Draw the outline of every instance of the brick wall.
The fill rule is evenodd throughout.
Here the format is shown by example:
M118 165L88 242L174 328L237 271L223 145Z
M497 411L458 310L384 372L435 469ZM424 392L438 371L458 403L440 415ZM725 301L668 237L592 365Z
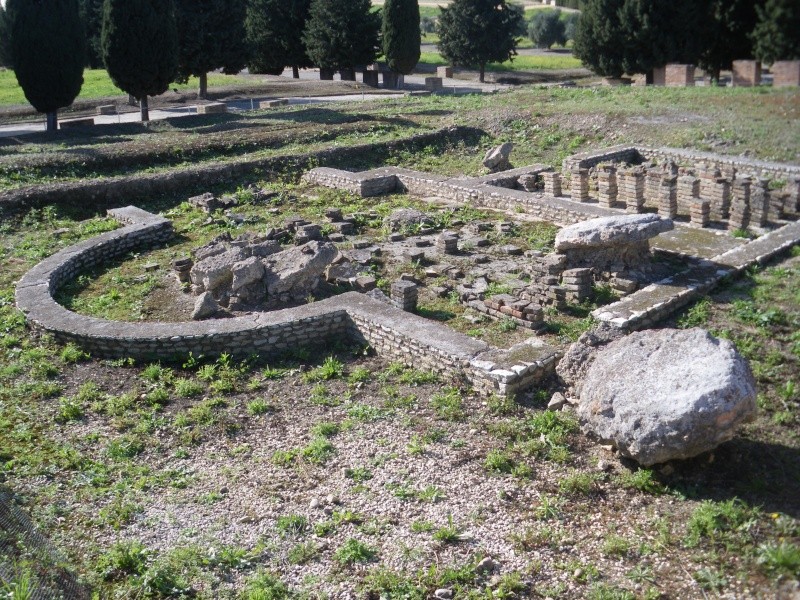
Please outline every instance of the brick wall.
M770 68L773 78L773 87L795 87L800 86L800 59L793 61L776 61Z
M732 71L732 83L734 87L750 87L760 85L761 81L761 63L754 60L738 60L733 62Z

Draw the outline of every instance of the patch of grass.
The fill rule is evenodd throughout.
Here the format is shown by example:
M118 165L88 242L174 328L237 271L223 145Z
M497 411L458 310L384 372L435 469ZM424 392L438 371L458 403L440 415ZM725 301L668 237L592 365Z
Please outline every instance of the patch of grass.
M652 470L643 468L632 471L625 471L618 476L617 481L622 487L629 489L634 489L651 494L660 494L664 493L665 489L661 483L656 478L655 474Z
M375 559L378 550L354 538L349 538L334 552L333 559L341 565L351 565L355 563L365 563Z
M311 541L312 542L298 543L287 551L287 561L291 564L298 565L302 565L307 563L314 559L320 552L320 548L315 542Z
M433 395L430 401L432 406L439 417L449 421L461 421L465 416L461 394L457 388L451 387L445 389L445 391Z
M597 484L602 475L598 473L592 473L573 471L570 474L560 480L559 485L559 490L563 493L571 495L590 495L596 491Z
M484 468L489 472L501 474L511 474L516 465L516 461L511 453L498 449L493 449L488 452L483 464Z
M336 436L341 430L341 425L335 422L322 421L322 422L318 423L312 427L311 432L313 436L318 437L330 438Z
M199 382L189 378L178 378L173 381L173 387L176 395L181 398L188 398L200 396L205 392L205 386Z
M442 543L449 544L456 543L461 541L461 535L462 531L461 528L455 525L453 520L452 515L448 515L448 522L446 526L441 527L435 531L434 531L432 536L434 540Z
M344 374L344 364L333 356L329 356L324 360L323 364L303 374L304 381L309 382L318 382L341 378Z
M241 596L241 600L284 600L292 597L293 594L288 586L276 575L262 571L259 572L247 579L244 590Z
M309 525L307 519L303 515L287 515L279 517L276 522L276 528L283 536L299 536L305 533L308 529Z
M256 399L251 401L247 405L247 411L250 415L257 416L265 414L269 412L275 408L272 405L266 401L262 399Z
M756 549L756 558L759 565L768 573L777 575L780 574L795 578L800 574L800 546L787 540L780 540L782 541L762 544Z
M685 543L686 547L695 547L705 540L714 543L729 541L734 541L741 535L747 536L749 527L755 522L756 511L746 506L741 500L735 498L727 501L717 502L709 500L704 501L694 509L687 523Z
M687 328L705 326L708 322L711 316L712 302L710 298L705 297L692 305L678 320L678 326L683 329Z
M300 450L300 455L306 460L314 464L321 465L325 463L335 451L335 447L325 437L316 437L306 446Z
M82 403L76 399L72 398L60 398L59 401L58 412L56 416L56 421L60 423L64 423L75 420L79 420L83 418L84 414Z

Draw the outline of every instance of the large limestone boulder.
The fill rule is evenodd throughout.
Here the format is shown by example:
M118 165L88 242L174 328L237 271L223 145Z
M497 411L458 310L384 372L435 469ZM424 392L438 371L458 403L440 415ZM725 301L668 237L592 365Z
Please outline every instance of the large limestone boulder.
M232 281L233 276L232 271L233 265L241 261L248 255L242 248L234 248L204 258L198 262L192 267L190 275L192 283L198 286L201 286L204 291L214 291L218 289L229 285Z
M287 293L295 297L301 297L317 287L324 272L337 256L338 250L334 244L327 242L312 241L300 246L294 247L266 258L268 262L265 277L268 296L280 295Z
M585 431L615 445L621 454L647 466L675 459L689 458L710 450L733 437L737 426L753 418L756 410L756 391L754 378L746 361L729 341L715 338L702 329L677 330L665 329L638 332L610 343L598 353L588 370L581 386L578 413Z
M647 241L663 232L671 230L674 226L672 221L654 214L632 214L626 215L598 218L585 221L563 228L557 233L555 241L555 251L560 252L573 249L596 248L634 244Z
M510 155L513 149L513 143L509 142L506 142L498 146L487 151L483 159L483 165L488 169L493 172L509 169L510 167Z

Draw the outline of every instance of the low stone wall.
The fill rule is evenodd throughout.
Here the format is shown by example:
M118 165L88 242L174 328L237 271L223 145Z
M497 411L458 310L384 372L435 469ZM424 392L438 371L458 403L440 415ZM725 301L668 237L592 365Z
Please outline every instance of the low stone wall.
M149 247L167 241L172 234L172 224L167 220L134 207L108 211L126 226L66 248L36 265L17 283L16 302L32 327L51 333L61 343L73 342L97 356L145 359L170 359L191 354L212 356L224 353L257 353L264 356L282 353L290 349L346 337L371 346L379 353L409 365L426 368L473 384L479 392L510 395L533 385L553 372L558 351L543 345L535 356L496 349L452 330L441 324L401 310L356 292L351 292L299 307L232 318L174 323L115 322L77 314L58 304L53 297L56 291L83 270L142 245ZM492 361L481 358L491 352Z
M520 211L557 225L568 225L591 218L606 216L623 212L594 205L574 202L568 198L550 196L542 193L532 193L506 187L511 180L516 181L521 175L540 174L548 168L539 164L476 178L467 177L449 178L393 167L389 167L356 173L327 168L312 169L303 176L304 181L330 187L343 189L366 196L403 191L419 197L434 197L474 206L502 210Z
M379 156L397 150L429 145L453 143L478 137L482 132L468 127L448 127L433 132L420 134L403 139L338 148L332 148L310 153L232 162L223 162L158 173L116 177L73 182L39 185L0 192L0 212L66 202L87 207L100 207L117 206L129 203L132 199L147 198L157 194L184 192L217 185L222 181L231 180L254 174L262 177L266 174L284 172L288 169L301 171L313 164L340 164L368 156Z
M741 173L755 176L762 175L767 175L773 178L788 180L794 177L800 176L800 166L745 158L738 156L730 156L706 152L671 148L661 148L637 147L637 151L642 158L647 161L654 160L659 162L672 161L679 163L706 163L715 165L723 170L732 168Z
M641 162L641 156L637 147L620 145L611 147L601 150L576 154L566 158L562 164L562 171L565 175L576 169L589 169L603 162L617 162L636 163Z

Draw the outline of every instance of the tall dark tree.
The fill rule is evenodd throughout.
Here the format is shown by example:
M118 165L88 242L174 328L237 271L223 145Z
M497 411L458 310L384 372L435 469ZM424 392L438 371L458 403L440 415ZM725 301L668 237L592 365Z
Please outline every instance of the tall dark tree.
M0 66L5 67L11 67L10 31L10 27L6 11L3 5L0 3Z
M92 69L97 69L103 67L101 48L101 37L103 6L103 0L80 0L80 12L86 34L87 44L87 66Z
M484 81L486 64L490 62L504 62L516 55L517 38L515 35L521 27L519 10L510 9L504 0L455 0L448 6L442 7L438 28L440 38L438 49L445 59L455 65L479 68L479 80Z
M303 39L308 56L314 65L327 69L352 69L358 65L364 65L374 62L379 50L379 38L382 19L380 13L371 11L371 0L312 0L307 25L303 35Z
M703 47L696 63L708 73L713 81L719 81L721 69L731 69L733 60L752 58L752 42L749 36L757 19L756 5L763 4L763 0L707 0L706 13L704 24Z
M110 76L115 85L138 100L140 104L142 121L149 121L148 96L154 96L165 92L177 74L178 58L178 43L175 10L173 0L105 0L103 16L101 41L103 61Z
M312 66L302 39L302 33L305 29L309 14L311 0L250 0L247 7L246 34L251 51L248 67L252 73L280 74L286 66L292 66L294 78L299 78L299 69Z
M418 62L420 57L421 34L419 5L417 0L385 0L382 15L382 37L383 53L389 68L393 71L404 75L410 74Z
M566 42L565 25L561 18L561 10L537 10L532 17L528 31L528 35L537 48L544 49L548 49L554 44L558 44L563 46Z
M207 98L207 75L209 71L220 69L227 74L236 74L244 68L248 57L248 48L245 35L246 0L230 0L223 2L216 0L176 0L179 52L177 82L186 83L191 75L199 78L199 98Z
M752 34L754 56L759 60L769 65L778 60L791 60L800 59L800 4L795 0L766 0L764 7L757 6L758 20Z
M54 131L57 127L57 110L71 104L82 88L86 46L77 0L7 0L6 7L10 28L11 61L17 80L27 99L37 111L47 114L47 131Z
M624 72L625 45L628 41L621 15L625 0L587 0L583 8L574 39L573 53L587 67L599 75L610 77L620 77Z
M703 50L703 36L701 32L704 25L706 0L672 0L668 2L661 0L586 0L579 22L575 38L574 53L588 67L600 75L618 77L625 73L647 73L670 62L695 63Z

